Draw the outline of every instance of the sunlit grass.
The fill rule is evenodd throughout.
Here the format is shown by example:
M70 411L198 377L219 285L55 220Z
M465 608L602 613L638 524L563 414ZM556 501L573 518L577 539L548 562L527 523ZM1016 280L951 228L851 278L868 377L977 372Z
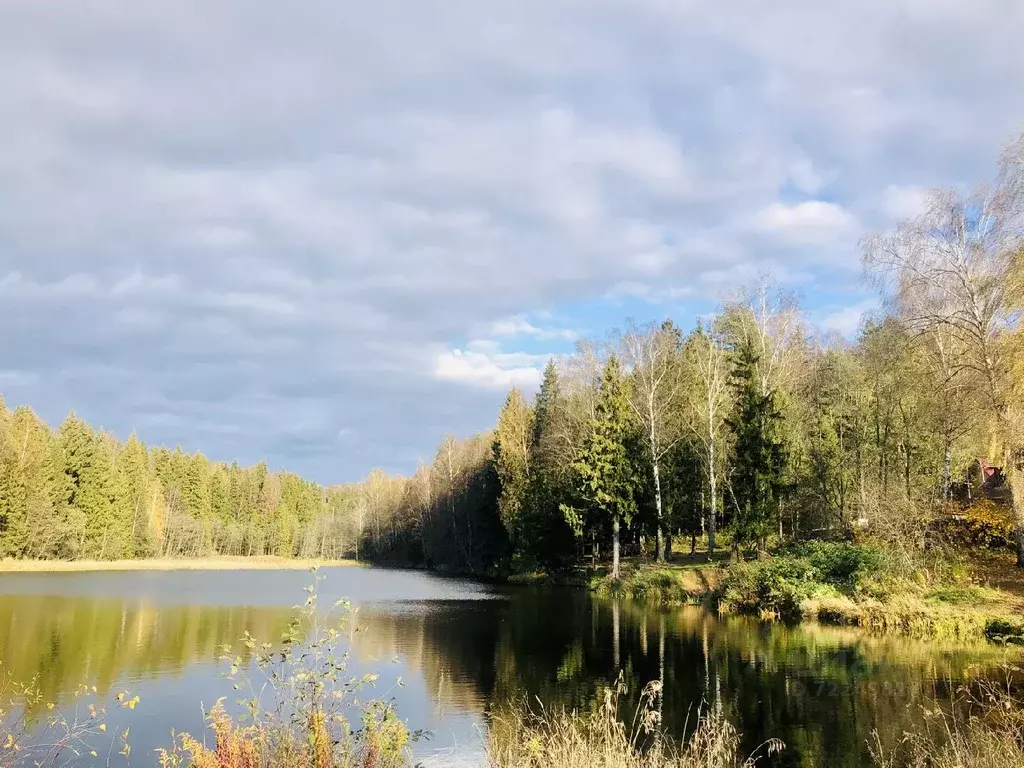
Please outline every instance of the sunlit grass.
M588 713L558 709L514 707L495 716L490 727L487 754L489 768L731 768L754 766L759 757L771 755L785 748L781 741L770 740L752 756L740 757L740 737L734 727L722 716L705 710L696 711L691 737L679 744L662 733L658 701L661 694L660 683L652 682L644 689L638 709L631 715L619 711L620 696L626 691L620 680L616 687L605 692L604 702L595 711Z

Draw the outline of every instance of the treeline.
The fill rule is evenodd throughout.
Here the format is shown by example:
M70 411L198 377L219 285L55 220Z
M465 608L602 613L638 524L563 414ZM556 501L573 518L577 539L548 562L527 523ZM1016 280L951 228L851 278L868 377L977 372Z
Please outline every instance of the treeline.
M350 498L342 489L326 489L288 472L271 473L263 462L250 469L211 461L201 454L185 454L179 449L149 448L133 435L125 442L93 428L73 414L54 432L27 406L10 411L0 397L0 557L112 560L151 557L201 557L211 555L265 555L339 558L354 550L357 541L349 512Z
M588 557L610 557L616 569L621 546L663 560L684 536L692 547L700 535L713 552L724 528L733 549L763 550L770 540L841 534L857 525L917 544L928 518L950 501L967 468L979 458L1002 470L1012 494L1019 559L1024 566L1024 338L1020 324L1024 295L1024 137L1008 148L995 179L966 194L936 191L920 216L862 240L864 270L880 291L883 309L864 323L855 342L817 335L794 299L765 283L725 300L717 312L686 332L671 321L611 333L607 339L580 344L574 355L549 363L534 401L512 389L491 432L461 442L446 436L434 460L408 479L373 473L358 490L356 506L365 513L364 546L372 558L464 570L573 566Z
M770 540L841 534L859 525L919 544L922 527L936 510L953 499L955 485L977 458L1002 469L1013 508L1019 559L1024 566L1024 248L1024 136L1003 154L996 179L965 194L936 191L920 216L862 241L865 273L879 288L883 309L863 325L855 342L818 335L794 299L766 282L724 300L718 311L687 331L672 321L627 328L579 345L575 354L550 362L532 402L516 389L509 393L493 431L463 440L445 436L433 460L408 478L373 471L362 483L326 489L288 473L211 462L202 455L147 447L133 436L123 443L72 416L54 433L25 406L11 412L0 402L0 556L111 559L155 556L264 555L359 558L468 572L573 566L590 557L617 560L622 548L663 560L687 538L692 549L700 536L711 551L725 542L735 550L764 550Z

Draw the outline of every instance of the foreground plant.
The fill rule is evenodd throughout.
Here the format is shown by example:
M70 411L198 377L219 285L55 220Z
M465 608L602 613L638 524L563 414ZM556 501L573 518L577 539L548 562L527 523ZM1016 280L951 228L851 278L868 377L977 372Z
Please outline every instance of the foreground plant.
M35 680L28 683L18 683L6 672L0 678L0 768L14 768L18 766L52 767L70 765L82 758L100 759L102 755L107 762L116 754L130 761L129 728L115 734L108 732L107 705L95 686L81 685L74 691L70 705L60 707L45 697ZM113 706L134 710L140 699L123 692L113 697Z
M925 726L921 731L905 734L901 743L888 750L883 748L876 733L872 752L878 768L1024 768L1024 695L1019 686L1024 669L1007 665L1003 683L986 682L975 688L964 688L949 712L938 706L925 710Z
M410 731L398 717L391 702L377 698L362 700L359 693L377 683L377 674L350 675L347 643L358 630L350 604L341 600L324 613L319 613L317 586L323 577L316 576L279 645L258 641L246 632L239 654L226 647L222 660L231 666L227 676L236 682L234 688L249 693L240 703L243 713L232 718L221 698L207 716L216 741L212 749L186 733L177 736L171 749L158 751L161 768L290 768L398 768L411 762L410 744L424 734Z
M739 757L739 735L733 726L719 714L700 709L692 735L683 744L675 743L664 734L658 705L662 692L661 684L654 680L644 688L628 729L620 715L620 701L627 689L620 677L615 686L605 692L603 704L594 712L585 715L576 711L536 709L527 706L496 716L491 724L487 757L491 768L751 768L761 757L776 754L785 747L781 741L772 739L747 758Z

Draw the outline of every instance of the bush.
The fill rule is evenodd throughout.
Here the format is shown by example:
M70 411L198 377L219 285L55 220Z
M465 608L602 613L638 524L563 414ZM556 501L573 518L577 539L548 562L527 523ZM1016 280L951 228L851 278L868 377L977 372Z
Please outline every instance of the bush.
M934 521L933 530L944 541L956 548L982 547L992 549L1014 549L1014 524L1011 510L999 506L988 500L982 500L958 514L940 516Z
M810 541L795 545L786 552L791 556L807 560L813 569L815 579L845 592L857 591L870 580L885 574L889 567L889 559L886 552L878 548L865 545L856 545L846 542Z
M719 606L721 610L774 616L786 620L797 620L802 617L802 603L813 596L829 591L816 580L816 572L810 561L803 558L777 557L765 560L738 564L729 570L719 592Z

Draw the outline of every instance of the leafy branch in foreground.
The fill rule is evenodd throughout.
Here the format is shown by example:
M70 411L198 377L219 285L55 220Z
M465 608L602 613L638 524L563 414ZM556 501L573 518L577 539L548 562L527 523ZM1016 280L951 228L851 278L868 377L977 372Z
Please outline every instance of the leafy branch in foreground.
M358 630L353 609L347 601L339 601L322 614L318 609L318 586L323 577L318 574L306 589L307 595L278 645L260 641L247 632L237 653L226 647L222 660L231 666L226 676L249 695L239 702L243 713L232 718L221 698L207 715L217 742L212 750L187 733L176 736L170 750L158 750L161 768L262 768L300 766L320 768L397 768L411 762L410 744L426 734L409 730L396 714L392 701L379 698L362 699L361 692L376 685L378 674L350 675L348 645Z
M8 674L3 674L0 682L0 768L15 768L19 766L46 766L50 768L69 765L84 757L99 760L99 742L105 743L106 760L108 764L115 752L130 763L131 751L128 728L115 734L108 734L107 709L95 686L80 685L73 693L71 706L59 708L58 703L47 699L35 679L27 683L18 683ZM123 692L114 696L113 703L122 708L134 710L140 698Z

